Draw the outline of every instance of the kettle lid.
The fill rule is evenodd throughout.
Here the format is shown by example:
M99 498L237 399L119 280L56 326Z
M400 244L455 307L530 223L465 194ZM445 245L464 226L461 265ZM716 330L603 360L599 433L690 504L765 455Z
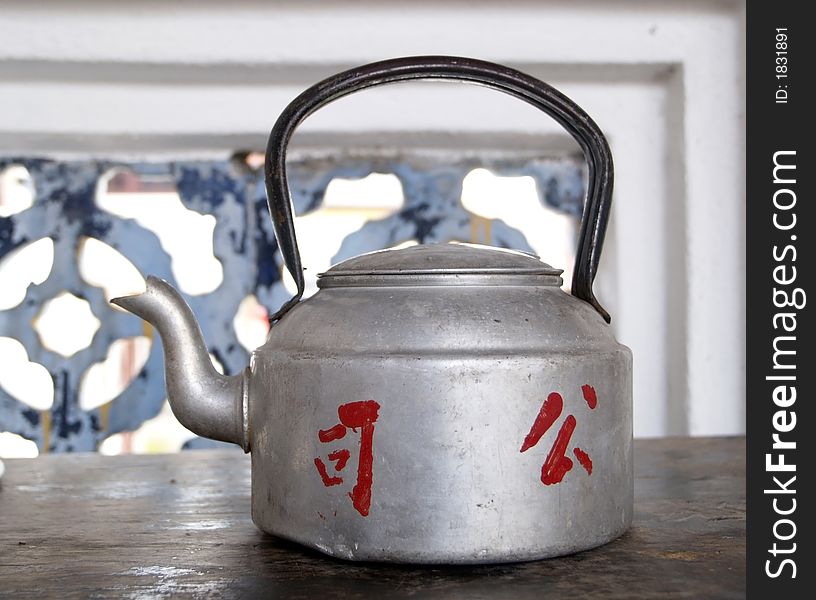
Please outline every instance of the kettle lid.
M318 275L318 287L386 285L536 285L562 286L561 269L556 269L543 262L535 255L519 251L472 244L456 243L419 245L404 248L375 251L346 260Z

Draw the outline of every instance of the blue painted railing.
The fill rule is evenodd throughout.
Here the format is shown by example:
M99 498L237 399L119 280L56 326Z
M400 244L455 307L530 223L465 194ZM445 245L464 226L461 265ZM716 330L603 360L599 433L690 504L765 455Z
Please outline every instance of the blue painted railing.
M99 179L115 167L150 173L159 171L171 176L186 208L215 217L214 254L223 266L224 280L212 293L186 297L199 320L210 350L228 373L238 373L248 362L247 352L237 341L232 322L241 301L251 293L272 313L290 296L281 283L280 263L260 177L248 171L240 172L229 162L185 162L160 165L0 158L0 171L14 164L26 167L32 179L37 198L31 207L9 217L0 217L0 262L17 248L47 236L54 241L54 266L43 283L29 286L22 304L0 313L0 336L14 337L23 344L31 361L44 365L54 381L54 402L50 409L40 412L14 398L0 386L0 431L10 431L36 442L39 448L57 452L95 450L103 439L117 432L134 430L158 413L165 398L161 346L153 343L143 370L121 394L101 407L84 411L79 404L80 379L90 366L106 359L111 344L122 338L143 335L143 325L137 318L111 308L101 290L80 278L77 256L82 239L95 238L113 247L131 261L142 274L154 274L175 284L170 259L154 233L130 219L121 218L99 208L95 200ZM420 163L399 159L298 160L289 167L296 212L303 215L320 207L329 183L336 178L360 178L375 172L395 174L403 186L405 205L386 218L369 222L345 239L334 261L415 239L421 243L470 239L472 214L466 211L460 201L464 176L475 167L486 167L501 175L529 175L535 179L542 201L569 214L580 215L583 184L580 163L570 160L515 160L493 161L463 160L454 164ZM31 324L45 303L65 291L87 301L101 324L90 345L67 359L44 346ZM532 250L522 234L496 219L489 228L492 246Z

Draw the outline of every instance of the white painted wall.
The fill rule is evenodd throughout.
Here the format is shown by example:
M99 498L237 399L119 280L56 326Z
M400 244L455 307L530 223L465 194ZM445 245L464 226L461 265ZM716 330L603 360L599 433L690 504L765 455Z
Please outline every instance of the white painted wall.
M635 354L635 432L639 436L744 433L744 9L742 1L573 0L488 2L451 0L400 2L189 1L169 3L156 0L107 2L9 1L0 4L0 154L71 154L159 158L163 156L224 156L236 148L263 148L267 133L283 105L311 82L346 67L387 57L418 54L464 54L513 65L557 86L584 107L608 134L617 163L615 207L598 285L621 339ZM307 122L299 139L302 145L367 145L373 140L404 146L473 147L569 147L570 141L549 121L519 102L487 91L443 84L407 84L376 90L337 103Z

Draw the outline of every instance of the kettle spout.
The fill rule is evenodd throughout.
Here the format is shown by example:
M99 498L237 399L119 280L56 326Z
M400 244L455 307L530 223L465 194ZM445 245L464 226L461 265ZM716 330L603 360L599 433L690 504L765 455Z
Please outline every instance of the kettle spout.
M168 399L173 413L184 426L200 436L238 444L247 452L249 451L248 428L248 370L239 375L225 376L217 372L212 364L200 329L191 310L183 298L170 284L154 276L147 276L146 291L140 294L112 299L111 302L139 316L157 329L162 340L165 358L165 375Z

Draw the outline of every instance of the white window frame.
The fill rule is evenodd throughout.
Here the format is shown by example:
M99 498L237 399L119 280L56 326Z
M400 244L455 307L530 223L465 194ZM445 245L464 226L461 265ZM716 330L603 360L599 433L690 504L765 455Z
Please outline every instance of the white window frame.
M745 362L744 3L740 0L583 0L484 2L252 2L248 1L180 3L126 0L114 3L11 0L0 5L0 154L145 158L224 156L235 148L261 149L275 116L296 93L319 78L352 65L400 55L449 54L472 56L509 64L554 84L583 106L608 134L616 161L616 188L613 220L598 285L621 340L633 349L635 360L635 432L639 436L737 434L744 433ZM378 90L339 102L306 123L297 147L344 145L433 146L448 149L515 147L570 148L568 139L550 122L513 100L489 92L439 84L408 84Z

